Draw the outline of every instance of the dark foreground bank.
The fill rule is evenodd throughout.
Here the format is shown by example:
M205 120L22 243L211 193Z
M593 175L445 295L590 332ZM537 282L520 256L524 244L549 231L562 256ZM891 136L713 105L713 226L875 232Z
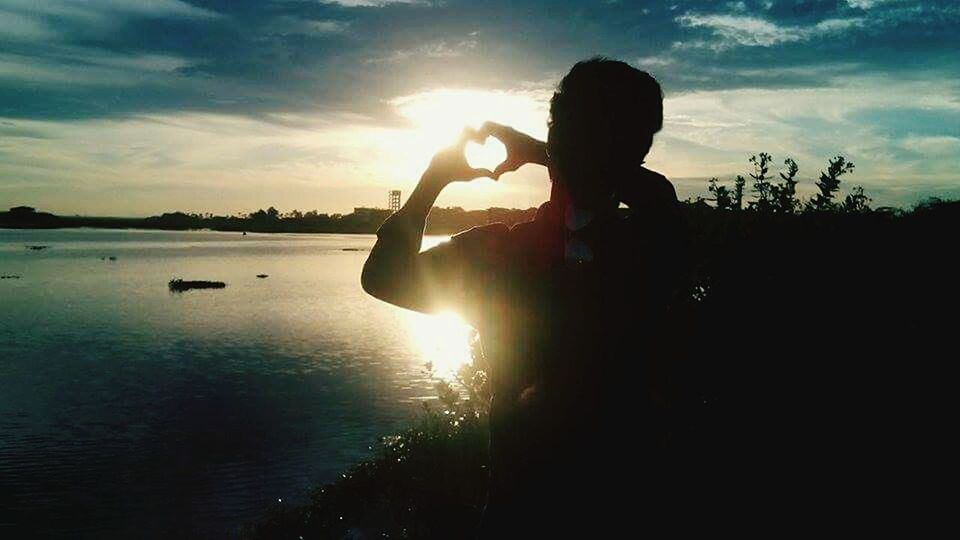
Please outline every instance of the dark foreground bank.
M945 480L951 453L953 336L958 295L955 236L960 229L960 202L930 201L908 212L817 212L784 214L716 209L701 203L685 206L690 233L688 291L671 309L670 333L676 338L677 355L668 375L673 382L668 421L669 462L649 462L630 445L633 432L650 428L641 422L623 426L623 451L607 464L571 463L569 467L596 467L610 476L610 490L595 497L634 501L638 528L780 531L813 530L918 531L933 526L947 503L932 485ZM465 373L465 399L442 385L439 405L424 412L417 426L386 440L375 456L313 494L311 504L301 507L275 506L264 519L244 531L251 538L472 538L482 515L487 469L483 374ZM616 464L646 467L669 480L654 494L644 486L620 486L616 479Z

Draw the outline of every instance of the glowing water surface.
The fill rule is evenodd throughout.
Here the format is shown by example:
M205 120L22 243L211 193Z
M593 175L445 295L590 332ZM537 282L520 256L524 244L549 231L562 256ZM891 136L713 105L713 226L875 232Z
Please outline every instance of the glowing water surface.
M468 359L468 329L453 315L429 317L391 307L365 295L359 285L359 273L375 237L367 235L242 235L235 233L84 230L18 231L0 229L0 274L22 277L0 281L0 537L36 528L63 537L230 536L239 524L256 518L270 500L298 501L309 487L330 480L366 454L379 437L408 423L420 400L434 393L422 365L432 361L438 374L447 375ZM225 281L226 289L170 293L166 282L174 277ZM27 250L25 245L49 245L45 250Z

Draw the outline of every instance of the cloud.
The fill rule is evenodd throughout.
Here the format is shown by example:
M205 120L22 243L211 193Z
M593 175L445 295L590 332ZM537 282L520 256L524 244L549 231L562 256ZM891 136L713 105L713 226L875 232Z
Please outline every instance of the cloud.
M960 165L960 138L951 136L908 136L901 141L901 146L906 149L926 157L944 157L951 158L955 165Z
M108 88L136 86L143 85L148 79L167 80L165 76L190 65L187 59L157 54L122 54L81 47L58 47L53 58L36 59L28 56L0 53L0 83L6 80L21 84L58 86L67 85Z
M960 149L956 146L960 138L960 102L956 99L958 83L932 80L898 80L880 76L848 78L834 87L793 89L744 89L693 92L667 99L665 125L649 161L652 167L674 176L703 178L715 175L725 178L747 171L746 157L761 151L771 152L779 162L789 155L799 160L803 182L811 183L829 156L842 153L857 164L857 174L851 181L865 186L868 193L877 192L879 204L899 204L937 186L955 185ZM908 184L916 187L899 194L894 188ZM906 103L915 108L901 108Z
M0 121L0 136L4 137L15 138L40 139L46 139L50 136L41 130L23 126L18 123L10 121Z
M675 62L674 58L667 56L647 56L638 58L635 61L636 64L643 67L660 67L667 66Z
M869 9L878 5L894 2L899 0L847 0L847 3L850 7L864 9Z
M82 0L3 0L0 6L7 10L43 16L54 16L87 19L103 17L108 14L131 14L154 17L170 17L168 16L203 18L216 17L216 13L179 0L98 0L93 2Z
M348 7L382 7L391 4L427 4L426 0L320 0L326 3L342 5Z
M4 24L0 27L0 40L44 42L51 40L61 40L68 36L70 28L85 28L87 32L93 29L103 30L116 27L118 21L129 17L205 19L217 18L218 14L178 0L100 0L93 2L78 0L0 0L0 17Z
M718 49L724 49L736 46L753 46L768 47L780 44L808 40L842 32L852 27L861 26L864 22L863 18L826 19L809 26L781 26L759 17L726 14L710 15L686 14L677 18L677 22L686 27L710 29L717 40L712 42L699 42L703 45Z
M334 20L310 19L294 16L282 15L271 20L260 28L266 34L272 34L282 36L300 35L305 36L318 35L341 34L346 32L350 25L344 21Z
M4 21L0 29L0 39L12 41L38 41L48 39L56 35L54 31L46 25L32 17L27 16L14 12L0 9L0 20Z
M451 43L443 40L425 43L414 48L396 50L383 57L376 57L367 59L367 63L375 64L384 63L395 63L411 59L415 60L419 59L458 58L478 49L478 42L473 35L466 39Z
M347 2L234 0L230 2L158 0L88 2L55 0L34 6L34 0L0 0L0 9L16 14L16 41L8 35L3 45L6 81L0 80L0 114L31 118L89 118L160 112L203 111L263 118L300 112L354 113L389 124L398 118L384 103L393 97L423 90L425 85L506 88L560 76L574 61L600 52L631 59L660 78L668 92L745 87L789 87L827 85L836 73L816 71L825 61L848 64L856 72L916 70L915 56L931 52L930 61L948 66L958 62L946 56L945 44L956 38L947 25L928 22L935 15L949 14L950 4L932 4L910 11L897 2L873 6L869 14L842 4L805 3L786 10L784 2L752 14L753 3L730 2L727 13L707 13L707 2L679 1L674 5L637 6L627 2L597 4L568 1L518 0L419 2ZM123 87L139 83L142 91L105 97L112 82ZM100 80L101 94L88 90L107 67ZM33 87L26 91L21 82L34 75ZM922 19L922 33L907 26ZM735 53L745 47L758 52L748 55ZM116 59L110 67L95 57ZM129 61L128 73L116 62ZM79 68L94 65L90 74ZM856 48L849 43L856 33Z

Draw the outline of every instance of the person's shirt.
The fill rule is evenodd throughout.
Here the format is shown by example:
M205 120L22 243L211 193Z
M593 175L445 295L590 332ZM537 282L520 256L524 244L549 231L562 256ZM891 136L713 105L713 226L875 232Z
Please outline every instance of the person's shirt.
M647 171L630 192L621 194L629 209L597 215L551 201L540 206L533 220L510 227L498 223L470 229L431 249L418 253L418 232L401 211L389 219L378 232L378 281L387 282L381 297L400 306L427 312L456 311L478 330L492 397L490 405L490 479L487 508L490 526L495 530L498 522L509 531L517 519L531 520L566 508L583 514L592 503L596 512L609 511L610 497L589 501L594 492L614 493L606 483L646 486L656 492L647 464L663 462L657 456L669 438L665 412L669 401L670 332L664 322L667 307L683 279L683 229L674 187L662 176ZM628 447L631 460L610 459ZM629 446L621 440L629 433Z
M453 236L451 240L416 255L416 261L394 261L392 266L397 274L396 304L423 312L456 311L479 330L494 394L504 403L511 403L533 388L542 394L566 395L571 379L580 387L603 384L597 378L616 370L637 368L643 345L636 340L648 331L676 287L681 230L675 190L663 176L648 171L623 198L631 208L600 216L573 207L544 202L533 220L510 227L499 223L474 228ZM390 217L377 233L382 243L416 242L402 212ZM400 275L408 269L417 275ZM410 245L405 253L417 253Z

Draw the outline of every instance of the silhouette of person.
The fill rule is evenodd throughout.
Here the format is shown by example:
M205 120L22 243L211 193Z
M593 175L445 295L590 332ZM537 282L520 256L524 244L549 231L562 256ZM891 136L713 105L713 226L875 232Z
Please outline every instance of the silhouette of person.
M454 309L476 327L480 335L493 396L490 411L490 487L481 536L495 538L589 535L638 523L638 505L653 516L663 469L660 465L669 434L663 423L671 398L665 368L670 354L663 320L682 276L682 228L675 191L668 179L641 166L663 121L661 87L653 77L620 61L595 58L577 63L562 80L551 100L548 141L542 142L506 126L489 122L478 130L466 129L458 142L436 154L403 208L384 223L362 273L362 285L369 294L395 305L427 313ZM534 220L510 228L500 223L473 228L432 249L419 252L426 218L441 190L450 183L482 177L498 178L527 164L547 166L552 183L550 200L540 206ZM507 159L493 170L470 168L463 153L465 143L493 136L505 144Z

